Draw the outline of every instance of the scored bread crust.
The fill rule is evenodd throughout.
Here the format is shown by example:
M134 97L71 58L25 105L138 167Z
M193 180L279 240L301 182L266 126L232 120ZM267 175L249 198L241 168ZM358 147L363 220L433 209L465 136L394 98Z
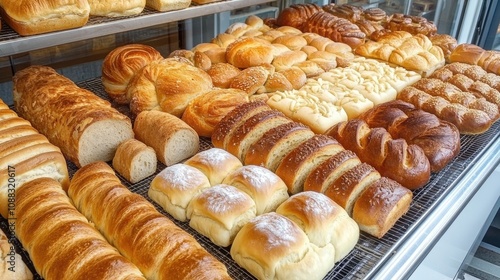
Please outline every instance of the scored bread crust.
M132 125L130 119L113 108L110 103L91 92L79 87L70 80L59 74L52 68L44 66L31 66L16 73L13 78L14 88L14 102L17 112L32 123L34 127L48 138L50 142L58 146L67 158L78 166L82 166L95 161L108 161L112 159L118 145L122 142L133 137Z
M23 36L39 34L81 27L85 25L89 19L90 7L88 1L82 0L23 0L19 1L11 0L6 0L1 3L0 11L2 15L2 19L6 22L18 33Z

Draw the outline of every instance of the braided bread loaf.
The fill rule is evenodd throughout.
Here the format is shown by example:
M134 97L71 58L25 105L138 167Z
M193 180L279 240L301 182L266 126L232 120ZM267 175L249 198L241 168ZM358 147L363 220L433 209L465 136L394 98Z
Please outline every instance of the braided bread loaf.
M28 252L38 273L45 279L146 279L138 268L111 246L86 218L77 210L58 182L49 178L38 178L23 185L16 193L16 234L23 246Z
M302 30L303 26L312 15L322 10L322 8L315 4L295 4L297 5L292 5L282 10L278 16L276 20L276 24L280 26L290 26Z
M425 18L420 16L414 16L396 13L391 15L389 21L385 24L385 28L392 31L405 31L410 33L414 35L421 34L429 37L437 33L437 27L434 23L430 22Z
M476 45L472 44L460 44L454 49L449 58L451 62L461 62L480 66L486 71L500 75L500 52L493 50L486 50Z
M423 150L425 155L429 160L431 171L436 172L440 170L454 158L456 157L460 149L460 137L458 129L451 123L441 120L434 115L421 110L416 109L412 104L404 102L400 100L393 101L378 105L362 114L359 118L366 122L370 128L380 127L387 130L394 139L404 139L410 145L417 145Z
M361 161L365 162L373 166L381 175L392 179L404 186L410 189L416 189L425 185L430 180L430 164L423 151L419 146L411 144L409 146L404 139L393 139L390 133L382 127L370 128L366 122L360 119L355 119L347 122L343 122L334 126L325 133L338 140L344 148L355 152Z

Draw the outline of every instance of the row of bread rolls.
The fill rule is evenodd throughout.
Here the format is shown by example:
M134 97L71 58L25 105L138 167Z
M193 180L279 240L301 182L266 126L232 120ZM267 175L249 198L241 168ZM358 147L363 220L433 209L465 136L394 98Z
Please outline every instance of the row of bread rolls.
M225 266L218 260L204 249L192 236L177 226L173 222L156 210L154 206L143 197L130 191L123 185L110 166L103 162L95 162L79 169L74 175L68 189L68 194L76 207L106 238L124 256L138 267L147 279L230 279Z
M477 65L481 67L488 72L493 73L500 75L500 52L495 50L486 50L476 45L472 44L461 44L456 47L450 55L450 62L460 62L469 64L473 65Z
M390 204L383 207L399 209L391 213L398 213L399 217L405 213L411 201L412 193L398 183L387 178L381 179L380 173L366 163L361 163L358 157L353 153L344 149L336 140L328 136L314 133L309 129L299 124L293 125L292 121L277 123L273 120L265 119L259 120L261 115L274 113L272 109L263 102L253 102L239 106L228 114L217 126L212 138L212 142L215 147L222 148L231 152L235 155L245 155L240 158L245 165L255 164L263 166L277 174L287 185L289 193L294 194L307 190L313 190L325 194L345 209L349 215L353 215L353 209L363 191L372 188L380 188L381 183L376 183L382 180L389 185L391 190L386 194L390 195L394 192L398 199L392 200ZM360 208L356 216L372 215L365 211L373 211L375 216L382 215L374 219L381 223L370 229L369 233L378 237L383 236L392 225L389 221L396 222L392 218L386 220L388 212L379 212L380 209L373 209ZM253 125L258 120L264 124ZM251 135L252 137L243 137L239 135ZM231 148L238 145L237 149Z
M333 201L324 195L314 192L304 192L291 197L281 204L275 212L266 213L251 220L243 226L236 236L230 251L232 258L242 267L249 271L258 279L323 279L336 263L350 252L357 242L359 235L359 228L346 212Z
M28 120L38 131L46 136L50 142L59 147L66 158L78 166L82 166L95 161L108 161L112 159L117 147L121 142L134 137L131 120L110 105L111 104L88 90L79 87L69 79L59 74L52 68L45 66L31 66L17 72L13 78L13 85L14 105L19 115Z
M69 177L65 159L59 148L49 142L47 138L31 126L30 122L20 117L0 99L0 201L0 214L5 218L11 216L16 207L15 190L27 182L40 177L50 177L59 182L66 187L69 183Z
M27 183L20 187L16 193L16 216L15 231L17 236L24 248L28 252L38 274L45 279L146 279L138 268L128 259L123 256L112 246L108 242L87 218L76 209L72 201L64 191L60 183L50 178L38 178ZM20 268L16 262L16 269Z
M23 36L33 35L82 27L88 22L90 16L118 17L125 16L132 16L140 14L146 7L163 12L187 8L191 4L191 0L126 0L115 1L107 0L72 0L68 1L58 0L44 0L34 3L29 0L23 0L21 3L16 1L7 0L0 3L0 11L5 21L18 33ZM26 7L25 9L18 8L21 6ZM196 4L197 0L193 0Z

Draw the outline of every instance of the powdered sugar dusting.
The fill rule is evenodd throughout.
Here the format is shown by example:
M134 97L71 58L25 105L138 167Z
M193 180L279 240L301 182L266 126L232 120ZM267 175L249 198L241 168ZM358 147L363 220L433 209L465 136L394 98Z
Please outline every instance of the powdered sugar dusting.
M236 172L241 174L245 181L256 188L256 189L260 189L265 188L270 185L274 185L279 182L281 178L271 171L263 167L255 165L247 165L238 169Z
M206 165L218 165L224 162L233 158L237 160L239 160L239 159L235 157L235 156L224 150L219 148L213 148L206 150L198 153L198 154L194 156L198 160L203 164Z
M313 215L307 215L310 216L321 217L325 218L331 215L335 212L335 204L331 199L326 196L322 194L317 192L310 191L308 192L299 193L298 196L304 197L303 210L305 213L309 213Z
M192 188L196 188L202 183L206 181L208 184L208 179L202 172L195 168L188 165L182 164L179 163L168 167L161 171L157 176L169 183L171 188L181 190L187 190Z
M207 189L206 189L196 198L205 201L204 205L206 209L213 213L219 214L223 214L236 211L234 210L242 207L242 205L247 205L247 202L252 200L247 194L240 190L232 186L223 184L220 184ZM242 209L240 210L244 211L247 209Z
M254 229L259 233L258 235L266 239L266 243L270 246L266 247L271 250L278 247L289 247L298 242L301 235L306 235L300 229L297 225L296 225L290 220L274 212L270 212L256 217L252 221Z

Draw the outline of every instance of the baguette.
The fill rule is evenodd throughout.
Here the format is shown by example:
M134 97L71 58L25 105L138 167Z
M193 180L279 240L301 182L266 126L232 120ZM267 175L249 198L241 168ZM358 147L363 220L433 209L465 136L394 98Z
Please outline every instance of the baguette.
M87 217L120 252L140 269L148 279L230 279L225 266L206 251L194 238L156 210L154 206L141 196L129 191L114 174L113 170L104 162L97 162L80 169L75 173L69 188L68 193L79 210L86 213Z
M47 137L49 141L60 148L65 157L80 167L95 161L111 161L118 146L123 141L134 137L130 119L113 108L110 103L100 98L91 92L81 88L68 79L59 74L52 68L44 66L31 66L16 73L13 78L14 103L17 111L23 117L30 121L35 128Z
M168 166L178 163L192 156L198 152L199 148L199 137L195 130L180 119L168 113L159 111L142 111L136 118L134 124L134 131L138 140L153 148L159 161Z
M40 178L27 183L18 189L16 196L16 234L23 246L28 252L38 273L45 279L146 279L138 268L111 246L86 218L76 209L57 181L49 178Z

